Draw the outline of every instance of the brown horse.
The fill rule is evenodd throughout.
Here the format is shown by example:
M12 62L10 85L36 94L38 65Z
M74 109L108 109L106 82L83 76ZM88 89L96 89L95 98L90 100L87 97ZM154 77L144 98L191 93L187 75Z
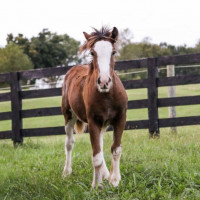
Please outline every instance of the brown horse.
M74 128L77 133L83 132L87 122L93 153L92 161L94 170L92 186L102 188L102 179L109 179L109 182L114 186L118 186L121 179L119 164L120 166L121 148L121 139L126 120L127 101L128 101L126 92L119 78L114 70L114 55L116 52L116 44L118 36L118 31L115 26L111 32L108 28L103 27L99 32L96 28L91 34L84 33L86 40L85 44L81 47L81 51L89 50L93 58L91 63L87 65L81 65L75 66L68 71L65 77L62 90L62 111L65 118L66 143L65 147L66 153L66 160L63 175L63 177L72 173L71 162L71 155L74 143L73 132ZM114 129L113 143L111 148L112 158L110 174L106 165L103 154L103 133L110 124Z

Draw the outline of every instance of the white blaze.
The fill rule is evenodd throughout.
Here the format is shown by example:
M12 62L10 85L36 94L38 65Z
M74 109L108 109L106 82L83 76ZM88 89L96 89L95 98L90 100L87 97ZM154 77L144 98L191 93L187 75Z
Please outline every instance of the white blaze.
M108 81L108 80L110 76L110 61L112 52L112 48L113 48L110 42L106 41L100 41L96 43L94 49L97 54L97 60L100 72L100 77L101 81Z

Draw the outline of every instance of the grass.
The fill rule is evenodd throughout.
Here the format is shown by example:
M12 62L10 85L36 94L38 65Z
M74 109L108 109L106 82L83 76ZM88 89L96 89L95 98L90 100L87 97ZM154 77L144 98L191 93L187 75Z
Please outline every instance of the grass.
M38 199L68 199L150 199L200 199L200 126L194 126L192 127L180 128L178 136L170 135L168 129L162 129L162 134L160 139L149 139L147 132L143 130L137 131L126 131L123 136L122 145L123 151L121 159L121 170L122 180L118 188L114 188L105 181L103 191L91 190L92 172L93 172L91 160L91 147L88 134L75 135L76 140L73 155L73 174L65 179L61 178L62 171L65 157L64 152L64 136L58 136L31 138L26 138L23 146L14 149L11 141L1 141L0 144L0 199L23 199L29 199L33 200ZM104 135L104 149L105 157L108 167L110 168L111 157L110 152L110 147L112 143L112 134L108 133Z
M25 138L24 146L14 149L11 140L0 140L0 200L22 200L31 199L31 200L42 199L49 200L54 199L58 200L65 199L148 199L200 199L200 126L189 126L187 127L179 127L177 136L169 134L169 129L161 129L161 135L160 139L148 139L148 130L139 130L125 131L122 142L123 151L121 161L121 170L122 180L118 188L114 188L105 181L103 191L91 190L92 172L93 172L91 158L92 151L88 134L75 135L76 142L73 153L73 174L65 179L61 178L65 158L64 147L64 136L39 137L35 138ZM64 121L62 115L50 117L28 118L23 120L23 128L29 128L60 126L64 125ZM60 106L61 100L60 96L48 98L32 99L23 101L23 109L27 109L45 107ZM200 105L195 105L191 106L177 106L177 116L198 116L200 112ZM200 95L200 89L199 85L190 85L188 86L177 86L176 96ZM104 135L104 149L106 162L109 168L111 160L110 149L112 142L112 134L108 133ZM127 119L132 120L147 119L147 109L138 109L136 110L129 110L127 114ZM129 100L143 99L147 98L147 89L127 90ZM4 121L0 121L0 131L9 130L11 126L9 120ZM2 102L0 105L1 112L5 112L10 111L10 102ZM168 108L159 108L159 114L160 118L168 117ZM159 88L159 98L167 97L167 87Z

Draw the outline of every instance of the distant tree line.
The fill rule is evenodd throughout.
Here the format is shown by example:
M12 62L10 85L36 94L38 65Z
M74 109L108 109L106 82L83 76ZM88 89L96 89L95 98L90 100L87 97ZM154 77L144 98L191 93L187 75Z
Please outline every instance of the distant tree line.
M133 38L133 34L132 33L129 29L126 29L121 32L119 40L119 54L117 58L119 60L125 60L142 58L153 57L165 56L176 55L189 54L196 53L200 53L200 39L199 42L194 46L196 47L187 47L187 45L173 46L175 45L168 44L165 42L163 42L159 44L152 44L150 38L147 37L142 40L144 41L138 42L132 42Z
M127 60L143 58L152 57L168 56L173 55L179 55L196 53L200 53L200 39L194 47L189 47L186 45L175 46L167 43L163 42L159 44L155 44L151 43L150 38L144 38L143 41L139 42L133 42L133 36L132 32L128 29L126 29L121 32L119 40L119 53L117 57L117 60ZM176 69L177 74L180 75L184 75L188 74L189 69L185 68L178 68L180 69ZM129 79L130 78L146 78L147 74L143 73L139 74L136 74L130 75ZM200 67L196 68L192 68L189 73L192 74L200 73ZM165 70L161 70L159 74L161 75L159 76L166 76L166 72ZM126 79L127 77L128 76L124 77Z
M26 38L23 34L18 34L17 36L13 36L13 34L8 34L7 39L7 44L5 48L0 48L0 72L6 72L24 70L34 68L34 69L41 68L53 67L62 66L66 66L70 64L75 64L79 61L77 53L79 48L80 42L72 38L66 34L60 35L51 32L47 29L43 29L37 36L30 39Z
M21 70L42 68L62 66L73 65L84 61L79 58L78 53L80 42L72 38L68 34L59 35L59 34L50 32L48 29L43 29L38 35L33 37L29 39L22 34L15 36L11 33L7 35L7 45L0 49L0 73L4 72L17 71ZM159 44L155 44L151 43L150 39L146 38L140 42L133 42L133 33L128 29L126 29L121 32L119 40L119 52L116 58L118 60L138 59L139 58L164 56L185 54L196 53L200 53L200 41L193 47L187 47L186 45L176 46L168 44L164 42Z

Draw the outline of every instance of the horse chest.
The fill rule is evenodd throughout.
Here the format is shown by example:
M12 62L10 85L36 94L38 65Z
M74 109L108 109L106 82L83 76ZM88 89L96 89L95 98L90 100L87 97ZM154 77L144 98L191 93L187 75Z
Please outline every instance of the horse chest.
M108 123L113 120L116 116L118 112L118 108L117 110L113 105L113 104L106 102L102 102L101 104L97 104L93 107L91 111L92 111L93 118L98 121L104 124L104 123Z

